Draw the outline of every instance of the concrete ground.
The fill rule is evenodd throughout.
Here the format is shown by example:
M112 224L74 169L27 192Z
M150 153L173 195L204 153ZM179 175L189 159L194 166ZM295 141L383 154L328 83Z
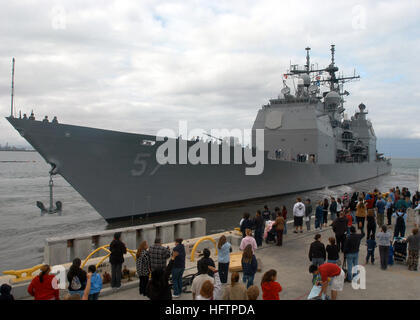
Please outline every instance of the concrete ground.
M329 237L334 235L330 227L320 231L306 231L304 226L304 232L296 234L292 232L292 225L288 223L288 234L284 236L282 247L265 244L256 251L256 256L260 263L261 272L257 272L254 282L261 290L260 283L263 273L271 268L277 270L277 280L284 290L280 293L280 299L293 300L302 300L306 298L312 287L312 276L308 271L310 263L308 256L309 248L315 234L319 232L322 236L321 240L327 245ZM359 300L365 299L378 300L416 300L420 299L420 273L415 271L408 271L406 265L396 263L384 271L379 268L379 250L375 249L375 265L369 264L365 265L365 261L367 249L366 244L366 238L362 238L359 255L359 264L366 268L366 289L353 289L351 283L345 283L343 291L338 293L338 299ZM100 297L101 300L148 300L140 295L136 286L129 289L119 291L112 294ZM196 271L195 262L186 264L190 268L184 275ZM183 293L179 300L192 300L191 293ZM412 220L408 224L406 236L410 234L413 227ZM214 255L212 250L212 258L216 260ZM340 253L341 262L344 258ZM239 250L234 247L234 251Z

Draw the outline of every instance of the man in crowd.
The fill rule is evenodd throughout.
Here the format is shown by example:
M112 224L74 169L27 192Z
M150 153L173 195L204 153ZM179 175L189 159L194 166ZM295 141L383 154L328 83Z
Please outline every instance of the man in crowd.
M383 227L381 226L384 225L384 218L385 212L386 202L383 198L381 194L378 195L378 200L376 201L377 217L377 223L379 227Z
M348 268L348 272L347 277L345 281L347 282L351 282L353 278L353 271L352 273L353 266L357 266L358 264L358 257L361 239L364 237L364 233L358 234L356 234L356 229L353 225L350 228L350 234L346 239L344 243L344 252L347 262Z
M320 274L321 280L322 288L318 296L322 298L322 295L327 293L328 283L328 278L332 279L330 285L331 289L331 299L336 301L337 297L337 292L343 290L344 284L345 274L343 270L336 264L332 263L325 263L318 266L312 264L309 268L309 272L315 275Z
M303 227L303 218L305 215L305 206L302 202L301 198L297 198L296 202L293 208L294 223L295 229L294 233L298 233L298 228L300 228L300 233L304 232L303 231L302 229Z
M335 234L336 241L338 249L338 251L344 251L344 242L345 242L348 223L348 221L343 211L341 211L339 217L333 221L333 223L332 227Z
M157 269L162 268L160 269L165 269L166 267L166 262L167 260L170 256L170 251L169 247L163 247L161 243L161 239L160 238L156 238L154 244L155 245L150 246L149 251L151 264L151 268L152 272Z

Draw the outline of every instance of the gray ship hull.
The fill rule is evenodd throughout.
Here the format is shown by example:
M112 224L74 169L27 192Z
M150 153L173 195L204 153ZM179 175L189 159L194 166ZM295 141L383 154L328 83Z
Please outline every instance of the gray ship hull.
M63 124L44 123L40 121L27 120L8 117L7 119L48 163L54 163L57 167L57 172L107 221L160 212L177 210L239 201L254 198L260 198L357 182L391 172L391 164L385 161L378 161L358 163L346 163L322 164L277 160L265 158L264 170L261 175L245 175L246 164L194 165L190 164L160 165L156 162L155 154L158 143L152 146L141 144L145 140L155 140L154 136L127 133Z

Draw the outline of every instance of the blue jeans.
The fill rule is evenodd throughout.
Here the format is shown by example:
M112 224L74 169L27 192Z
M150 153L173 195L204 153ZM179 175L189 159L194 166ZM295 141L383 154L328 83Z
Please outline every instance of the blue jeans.
M355 224L356 222L355 211L351 211L352 220L352 224Z
M89 294L88 296L88 300L98 300L99 292L93 294Z
M332 263L336 264L338 260L327 260L328 263Z
M322 229L323 222L323 218L322 216L320 217L315 217L315 228L320 228Z
M398 237L399 236L404 237L405 235L405 231L406 227L405 224L403 225L397 226L397 225L395 226L394 233L394 237Z
M325 260L322 258L312 258L312 264L318 266L324 264Z
M260 230L256 229L254 235L254 237L256 241L256 243L258 247L262 246L263 240L263 236L264 230Z
M347 279L351 281L353 277L352 270L353 266L357 266L358 264L358 252L354 253L350 253L346 254L346 257L348 269Z
M185 268L173 268L172 271L172 279L174 295L180 295L182 291L182 278Z
M369 260L370 257L371 259L372 264L373 264L375 259L374 258L374 249L372 250L368 249L367 253L366 262L367 264Z
M74 290L69 290L69 294L71 295L78 294L80 297L81 300L84 294L84 290L76 290L72 291Z
M243 283L246 284L247 289L248 288L253 285L254 278L255 274L251 275L248 275L244 274L243 277Z

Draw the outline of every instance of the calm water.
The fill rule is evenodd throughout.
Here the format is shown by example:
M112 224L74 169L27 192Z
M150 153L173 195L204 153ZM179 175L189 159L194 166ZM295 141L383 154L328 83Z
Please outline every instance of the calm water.
M41 217L39 209L35 205L36 201L42 201L48 208L49 201L48 172L50 168L37 152L8 152L0 151L0 271L30 267L42 262L44 241L47 237L109 229L131 225L133 221L121 222L116 224L108 225L96 211L60 176L54 177L54 201L62 200L64 210L62 216L50 215ZM171 215L167 214L134 221L134 224L140 224L194 217L202 217L207 219L207 233L213 233L235 228L245 211L252 213L266 204L271 208L285 204L289 211L297 194L292 194L259 201L250 201L238 205L199 210ZM393 169L391 174L355 184L307 192L299 195L308 197L315 201L329 195L340 195L346 192L373 190L376 186L379 190L387 191L392 186L408 187L411 192L418 189L418 173L420 166L420 159L392 159Z

